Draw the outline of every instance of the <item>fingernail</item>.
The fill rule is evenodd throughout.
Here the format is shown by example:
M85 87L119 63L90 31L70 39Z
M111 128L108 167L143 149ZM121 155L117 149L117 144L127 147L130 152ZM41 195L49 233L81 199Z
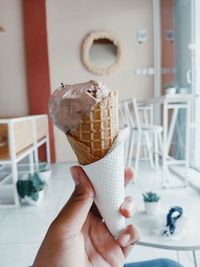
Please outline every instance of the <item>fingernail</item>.
M133 210L134 212L134 207L133 202L126 202L122 204L121 208L126 210L130 213L128 214L132 214Z
M134 177L134 168L130 166L127 166L125 170L125 172L128 177L133 179Z
M130 236L129 234L127 234L123 235L120 239L120 243L123 247L127 246L129 242L131 237Z
M70 168L70 171L73 179L76 185L81 183L81 177L79 171L78 172L78 167L74 166Z

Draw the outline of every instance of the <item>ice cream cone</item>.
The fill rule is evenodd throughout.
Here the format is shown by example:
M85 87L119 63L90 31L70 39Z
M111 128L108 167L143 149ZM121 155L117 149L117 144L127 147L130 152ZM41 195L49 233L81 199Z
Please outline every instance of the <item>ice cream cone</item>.
M70 144L78 159L78 160L88 177L95 190L95 202L97 207L109 230L114 237L118 236L125 226L125 218L119 213L120 207L124 200L124 142L128 135L127 130L118 131L118 93L110 91L104 84L92 80L87 82L73 85L63 85L54 92L49 102L49 108L52 119L55 125L65 133Z
M81 124L79 128L74 130L70 130L66 135L70 143L72 148L76 155L80 163L83 165L89 164L103 158L106 154L111 148L116 137L118 133L118 93L110 91L108 96L98 103L95 106L90 112L89 115L83 115Z

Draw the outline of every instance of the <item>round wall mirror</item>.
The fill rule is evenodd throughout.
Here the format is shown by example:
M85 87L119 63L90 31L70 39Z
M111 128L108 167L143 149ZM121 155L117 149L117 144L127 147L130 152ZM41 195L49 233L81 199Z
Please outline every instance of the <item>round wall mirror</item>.
M117 69L120 65L122 60L122 47L120 42L113 33L109 32L101 31L96 31L98 32L93 32L87 35L83 42L81 54L83 63L88 70L94 74L103 75L105 75L111 73Z

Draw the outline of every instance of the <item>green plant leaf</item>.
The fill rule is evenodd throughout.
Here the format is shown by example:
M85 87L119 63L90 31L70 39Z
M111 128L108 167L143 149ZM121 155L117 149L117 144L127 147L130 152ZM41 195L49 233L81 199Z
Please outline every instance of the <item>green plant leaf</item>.
M146 202L158 202L160 200L160 196L157 194L153 192L147 192L143 194L143 200Z
M46 185L41 179L38 173L32 173L34 174L29 174L27 180L18 180L17 183L17 190L20 197L23 198L26 196L30 197L34 200L36 201L38 198L39 197L38 192L44 189Z
M164 88L167 89L174 87L174 84L172 83L168 83L166 84L165 84Z
M34 201L37 201L39 197L39 194L40 193L36 192L32 194L31 197Z

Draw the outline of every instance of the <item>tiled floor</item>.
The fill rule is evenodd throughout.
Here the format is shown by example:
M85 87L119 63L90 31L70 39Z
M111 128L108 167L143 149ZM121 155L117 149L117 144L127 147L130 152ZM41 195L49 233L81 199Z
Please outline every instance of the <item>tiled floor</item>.
M69 169L70 164L57 164L52 167L52 177L45 195L44 201L38 206L33 207L25 206L15 209L0 209L0 267L26 267L32 264L37 251L49 225L53 219L69 197L74 187L70 174ZM136 246L129 256L128 261L136 261L162 257L176 259L176 253L168 250L161 250L153 248L148 248L140 246ZM196 192L195 192L190 189L178 189L167 189L163 195L166 201L167 199L167 190L173 190L181 196L183 202L185 198L185 203L186 207L194 207L194 205L200 205L200 199ZM143 178L137 182L143 185L150 186L151 182L160 176L147 167L141 168L139 176ZM132 184L127 189L126 194L135 196L139 203L140 208L142 208L141 195L141 191ZM191 258L191 255L182 252L180 255L182 264L187 267L192 267L193 265ZM175 177L171 177L177 184L181 184ZM174 204L169 201L169 205Z

